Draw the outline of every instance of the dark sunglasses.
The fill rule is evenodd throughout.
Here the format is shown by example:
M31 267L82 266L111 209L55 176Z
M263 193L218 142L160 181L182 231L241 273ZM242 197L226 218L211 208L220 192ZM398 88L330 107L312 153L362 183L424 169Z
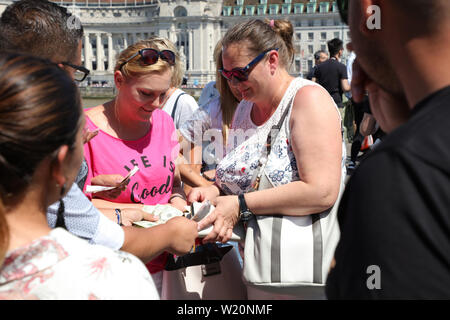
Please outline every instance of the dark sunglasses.
M120 65L119 70L121 70L123 66L137 56L140 55L143 62L147 65L151 65L155 64L158 60L160 58L165 61L170 65L173 66L175 63L175 53L169 50L165 50L159 51L155 49L151 48L146 48L140 50Z
M229 81L232 81L233 76L238 82L247 81L250 72L252 67L256 65L267 53L273 50L274 50L278 51L278 47L274 49L270 49L265 51L260 54L255 58L246 66L242 68L235 68L230 71L224 69L220 69L219 71L222 75L223 77Z
M84 81L89 74L90 72L90 70L84 67L76 65L66 62L62 62L62 64L70 67L74 69L75 69L74 78L74 80L80 82Z
M344 23L348 25L348 14L349 0L337 0L337 4L341 19Z

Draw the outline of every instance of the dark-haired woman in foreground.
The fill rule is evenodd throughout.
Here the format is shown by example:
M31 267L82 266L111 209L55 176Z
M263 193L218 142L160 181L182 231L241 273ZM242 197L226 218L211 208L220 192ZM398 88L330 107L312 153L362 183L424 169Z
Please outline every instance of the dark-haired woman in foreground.
M66 73L53 63L29 56L14 54L0 54L0 259L3 263L0 268L0 299L159 299L155 286L144 265L135 257L127 253L114 251L102 246L91 245L60 228L52 229L48 227L46 216L47 207L65 195L74 181L83 157L82 134L84 123L78 90ZM58 218L61 222L64 212L60 209Z

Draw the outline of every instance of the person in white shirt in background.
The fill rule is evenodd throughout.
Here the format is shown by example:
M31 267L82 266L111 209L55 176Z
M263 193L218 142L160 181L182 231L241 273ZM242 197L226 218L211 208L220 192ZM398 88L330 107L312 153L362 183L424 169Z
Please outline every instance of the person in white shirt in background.
M172 79L171 87L166 94L166 98L161 104L160 108L170 115L171 115L175 125L175 128L178 130L185 121L191 117L191 116L199 107L194 97L188 94L179 88L183 80L182 62L176 64ZM169 40L167 43L170 49L170 50L174 52L178 61L181 61L177 50L175 46Z

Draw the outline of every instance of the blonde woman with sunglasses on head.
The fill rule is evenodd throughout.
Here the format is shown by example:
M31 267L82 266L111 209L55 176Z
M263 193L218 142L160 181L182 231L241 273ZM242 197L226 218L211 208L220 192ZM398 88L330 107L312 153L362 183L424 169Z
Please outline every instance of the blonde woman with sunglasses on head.
M180 177L175 164L179 150L177 135L172 118L160 108L171 85L173 76L179 62L177 55L169 41L162 38L155 37L140 41L130 46L119 55L115 68L114 79L118 93L114 100L90 109L86 113L87 127L91 130L100 129L97 137L85 145L85 155L89 170L86 185L90 184L92 177L105 174L119 174L124 176L136 166L140 169L131 177L127 188L115 199L96 198L94 193L93 203L97 208L114 207L119 203L140 208L144 205L169 204L183 211L187 203L180 182ZM168 221L170 226L163 230L152 241L159 242L176 243L184 250L192 246L197 235L196 223L181 216ZM162 272L167 258L166 254L162 254L147 264L161 293Z

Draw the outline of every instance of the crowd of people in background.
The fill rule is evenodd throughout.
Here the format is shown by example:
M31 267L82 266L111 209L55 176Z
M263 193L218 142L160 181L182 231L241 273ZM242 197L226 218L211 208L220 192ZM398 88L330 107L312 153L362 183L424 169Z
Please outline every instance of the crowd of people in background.
M221 296L232 299L359 299L450 298L450 135L445 125L450 121L450 45L450 4L447 0L337 1L342 21L349 24L352 42L346 45L349 54L346 65L341 62L345 44L337 38L328 41L328 50L314 53L315 64L304 78L291 75L290 70L294 58L293 27L290 21L253 19L235 23L215 46L216 79L205 85L198 100L182 89L188 84L177 49L170 40L156 36L131 44L118 55L114 70L115 98L85 110L78 90L90 72L81 65L83 28L69 28L66 22L72 14L56 3L45 0L19 0L9 5L0 18L0 299L150 299L191 298L188 283L203 290L215 285L235 291ZM176 273L167 267L170 261L185 261L213 245L216 254L230 243L238 227L244 230L243 241L234 244L229 255L240 259L214 260L214 273L205 261L180 267L198 266L204 276L196 279L192 272ZM144 209L150 206L170 206L182 214L158 225L160 218ZM365 25L372 5L381 6L383 28L374 30ZM187 217L196 203L213 204L212 212L201 221ZM309 231L295 240L286 232L302 227ZM168 292L174 281L183 281L179 294ZM441 57L439 70L428 56L430 51ZM132 224L145 221L157 224L149 228L139 228ZM270 277L264 284L254 280L256 273ZM274 219L269 229L262 229L262 220ZM263 246L271 247L271 257L262 256ZM103 191L90 192L88 186L106 187ZM249 266L259 256L267 262ZM297 252L291 252L294 242L301 244ZM200 239L200 232L209 228L209 232ZM199 293L204 298L219 296ZM287 251L277 253L275 245ZM232 275L223 270L238 270Z

